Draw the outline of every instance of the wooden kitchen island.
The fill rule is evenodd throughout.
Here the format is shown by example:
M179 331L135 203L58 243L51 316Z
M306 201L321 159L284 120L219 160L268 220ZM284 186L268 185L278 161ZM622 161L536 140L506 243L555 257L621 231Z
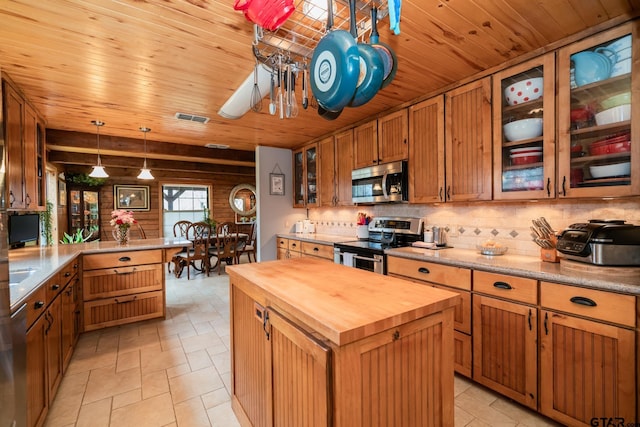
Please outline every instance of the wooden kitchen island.
M457 294L408 281L309 258L284 260L229 266L230 279L232 394L232 407L243 426L407 426L453 426L454 411L453 370L453 309L459 298Z

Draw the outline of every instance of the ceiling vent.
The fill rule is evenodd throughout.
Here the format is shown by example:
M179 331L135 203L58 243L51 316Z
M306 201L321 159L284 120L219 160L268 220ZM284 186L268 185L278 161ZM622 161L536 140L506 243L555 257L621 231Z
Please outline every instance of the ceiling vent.
M196 122L206 124L210 119L210 118L202 116L192 115L193 114L181 113L179 112L175 114L175 117L180 120L183 120Z
M225 144L221 144L210 143L206 144L205 145L206 148L221 149L227 149L231 146Z

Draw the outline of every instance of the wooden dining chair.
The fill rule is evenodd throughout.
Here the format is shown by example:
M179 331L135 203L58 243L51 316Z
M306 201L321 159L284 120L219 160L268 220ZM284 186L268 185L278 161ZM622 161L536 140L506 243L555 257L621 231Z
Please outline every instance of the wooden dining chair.
M205 222L197 222L191 224L188 228L186 234L186 238L192 242L192 245L185 250L179 253L174 256L175 262L175 273L176 277L180 277L183 269L187 267L187 278L190 279L190 267L193 267L195 270L205 272L209 276L210 265L209 260L209 241L211 234L211 226ZM196 263L198 260L201 264L199 269Z
M175 223L173 227L173 233L174 237L179 237L186 238L187 234L187 230L192 223L191 221L185 220L180 220ZM182 252L186 251L186 247L179 251L174 254L171 261L167 264L168 273L171 273L171 264L175 264L173 265L176 266L176 260L177 262L176 256Z
M238 232L237 225L232 222L222 222L217 225L216 229L215 244L212 243L211 247L209 249L210 258L216 257L216 262L212 268L217 268L220 275L223 260L228 265L233 263L237 256L238 244Z
M251 255L253 254L254 259L257 263L256 252L256 245L257 231L256 222L252 223L249 235L244 244L239 243L236 258L238 264L240 262L240 258L243 254L247 254L249 262L251 262Z

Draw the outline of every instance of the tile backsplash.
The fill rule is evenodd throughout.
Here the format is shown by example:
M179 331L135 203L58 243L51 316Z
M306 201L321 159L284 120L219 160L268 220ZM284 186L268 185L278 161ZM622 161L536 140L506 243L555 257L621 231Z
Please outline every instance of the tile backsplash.
M640 225L640 198L626 200L611 200L540 202L483 203L424 205L397 204L319 209L309 210L309 219L316 223L316 233L350 236L355 236L357 212L365 212L372 217L381 216L403 216L424 218L426 228L435 225L447 227L448 231L449 243L455 247L475 249L476 244L491 238L509 247L510 253L534 256L539 255L539 248L532 240L530 227L534 218L545 217L556 231L561 231L573 223L586 222L590 219L622 219L633 224Z

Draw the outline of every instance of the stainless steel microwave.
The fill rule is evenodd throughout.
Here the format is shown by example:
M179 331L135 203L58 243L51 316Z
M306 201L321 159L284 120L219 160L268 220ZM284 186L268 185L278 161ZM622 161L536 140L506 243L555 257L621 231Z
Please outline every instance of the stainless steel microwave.
M377 203L406 202L408 199L408 194L407 161L399 161L353 170L352 173L352 201L355 203Z

